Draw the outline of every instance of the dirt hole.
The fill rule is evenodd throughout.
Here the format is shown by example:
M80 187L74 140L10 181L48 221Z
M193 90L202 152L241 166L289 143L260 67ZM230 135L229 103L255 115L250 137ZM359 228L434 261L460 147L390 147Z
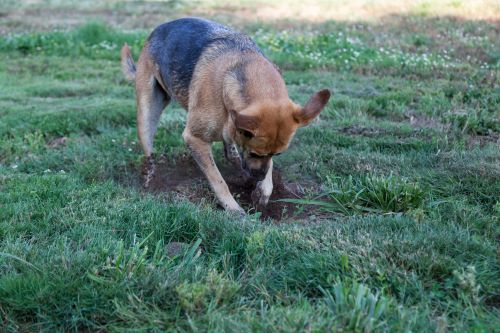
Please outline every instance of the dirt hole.
M207 199L216 204L215 197L204 176L194 160L188 154L174 160L165 156L156 157L153 161L145 160L141 166L142 184L146 191L154 193L174 193L191 201L197 203ZM310 217L313 208L286 202L278 201L279 199L296 198L302 198L304 190L298 183L285 182L279 169L275 168L273 174L273 181L274 187L268 205L264 207L254 207L252 203L251 194L255 186L255 181L244 181L228 163L219 163L218 167L235 199L245 210L253 212L260 211L262 220L271 219L275 221L280 221L286 219L294 219L301 220Z

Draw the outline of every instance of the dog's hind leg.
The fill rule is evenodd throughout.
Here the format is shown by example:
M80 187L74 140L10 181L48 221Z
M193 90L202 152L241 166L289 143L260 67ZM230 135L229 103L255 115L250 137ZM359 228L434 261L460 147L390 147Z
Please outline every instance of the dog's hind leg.
M145 154L147 157L151 156L153 149L153 143L160 117L164 108L168 105L170 98L166 92L161 87L152 73L148 76L143 78L139 83L140 73L138 68L136 83L137 116L137 126L139 139Z
M152 154L153 152L153 143L159 120L162 112L169 102L169 97L162 89L154 77L153 76L143 81L146 81L141 85L137 85L136 91L137 97L137 124L139 140L144 151L146 158L145 164L143 168L144 183L144 187L148 188L151 181L155 173L155 162Z
M154 174L155 168L155 164L152 156L153 150L153 143L160 117L163 111L170 101L170 97L160 84L155 76L155 67L145 47L138 62L137 70L135 79L136 89L137 115L137 125L139 140L147 159L143 170L144 178L144 186L148 187L151 180Z

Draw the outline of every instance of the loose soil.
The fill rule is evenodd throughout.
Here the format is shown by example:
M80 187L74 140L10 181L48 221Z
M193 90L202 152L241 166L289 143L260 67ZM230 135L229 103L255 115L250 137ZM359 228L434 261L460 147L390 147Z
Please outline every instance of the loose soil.
M205 177L193 159L186 154L174 160L161 155L153 160L145 160L141 166L142 180L142 186L146 191L154 193L172 193L196 203L200 203L207 200L217 205L215 197ZM256 182L252 180L245 181L228 163L221 162L217 164L231 192L237 201L247 212L260 212L260 219L265 220L271 219L275 221L280 221L286 219L302 220L312 215L313 208L277 200L282 199L299 199L303 193L302 187L298 184L284 181L280 170L275 168L273 174L273 180L274 188L268 204L264 207L255 207L252 202L251 195Z

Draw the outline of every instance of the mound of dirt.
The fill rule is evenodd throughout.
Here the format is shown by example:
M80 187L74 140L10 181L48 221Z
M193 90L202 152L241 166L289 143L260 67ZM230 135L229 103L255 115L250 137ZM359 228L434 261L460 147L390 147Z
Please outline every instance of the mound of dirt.
M187 154L175 160L163 156L144 160L142 167L142 184L145 190L155 193L175 193L195 203L208 199L215 203L216 199L208 184L208 182L194 160ZM310 215L310 209L292 203L277 201L281 199L300 198L301 188L298 184L284 182L280 170L275 168L273 174L273 180L274 188L268 204L264 207L254 207L252 203L251 194L255 186L255 180L244 181L231 166L225 163L218 163L219 168L231 192L237 201L245 210L261 212L261 220L271 219L277 221L288 218L302 219Z

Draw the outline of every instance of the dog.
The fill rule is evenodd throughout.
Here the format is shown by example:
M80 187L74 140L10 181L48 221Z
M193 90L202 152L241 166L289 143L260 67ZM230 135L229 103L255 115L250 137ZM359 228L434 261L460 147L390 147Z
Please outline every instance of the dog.
M241 171L244 177L253 177L257 182L252 197L255 204L263 206L267 204L273 189L272 177L273 163L272 157L285 151L298 128L308 124L320 113L330 98L330 91L326 89L314 93L303 108L291 101L283 78L279 70L247 35L236 32L220 24L200 18L182 18L157 26L146 41L136 66L129 47L126 43L121 50L122 71L127 79L135 83L136 92L138 136L146 157L151 158L153 150L153 141L161 113L173 98L188 112L186 125L182 135L193 157L206 177L218 200L224 209L245 215L245 212L235 200L214 161L211 146L212 142L223 141L225 157Z

